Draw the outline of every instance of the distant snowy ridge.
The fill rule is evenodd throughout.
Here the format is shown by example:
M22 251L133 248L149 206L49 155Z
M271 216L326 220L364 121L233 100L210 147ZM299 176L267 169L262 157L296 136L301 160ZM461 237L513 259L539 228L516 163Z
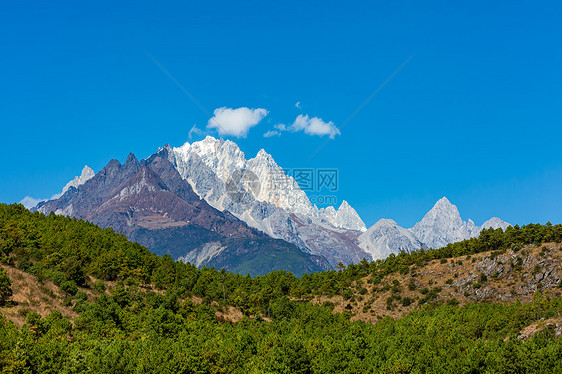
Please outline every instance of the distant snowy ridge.
M402 251L409 252L420 249L423 245L410 230L402 228L394 221L390 219L381 219L366 231L358 237L360 247L371 255L373 259L383 259L387 257L391 254L396 254Z
M496 217L492 218L479 227L471 220L463 221L457 207L451 203L447 198L443 196L423 218L410 229L406 229L399 226L393 220L383 219L379 221L358 238L360 247L370 254L375 259L382 259L393 253L398 253L402 251L410 252L422 248L440 248L448 244L478 236L483 229L492 228L505 230L510 224Z
M63 188L61 192L52 196L48 199L38 199L28 196L25 197L19 202L29 209L36 207L39 203L44 202L50 200L55 200L59 198L67 192L71 188L77 188L85 183L93 177L95 173L91 168L86 165L82 170L81 175L77 176L67 183Z
M451 203L446 197L442 197L434 206L411 230L421 242L430 248L439 248L451 243L478 236L483 229L488 228L501 228L505 230L510 224L496 217L487 221L480 227L476 226L472 220L463 221L457 207Z

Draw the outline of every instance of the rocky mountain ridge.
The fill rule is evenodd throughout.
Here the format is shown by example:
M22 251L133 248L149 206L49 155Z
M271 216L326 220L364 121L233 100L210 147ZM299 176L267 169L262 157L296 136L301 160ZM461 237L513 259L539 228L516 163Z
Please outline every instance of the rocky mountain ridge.
M363 259L381 259L401 251L409 252L422 248L437 248L447 244L477 236L484 227L505 228L510 225L495 216L479 227L471 220L463 221L457 208L444 197L412 228L402 228L394 220L382 219L368 229L355 210L344 200L337 209L332 206L319 208L311 203L307 195L293 178L284 171L264 149L260 150L254 158L248 159L234 142L207 137L203 140L173 148L167 144L147 159L140 162L131 153L123 165L114 159L96 175L88 166L63 189L64 193L53 200L39 203L36 209L45 213L50 212L84 218L105 227L112 227L160 253L167 253L202 266L211 264L219 258L232 258L222 252L229 246L217 238L239 238L238 229L252 237L272 238L293 244L304 254L324 258L332 268L340 264L358 263ZM192 212L204 206L203 212L213 212L210 221ZM193 226L201 227L206 231L195 234ZM189 245L181 242L199 238ZM164 230L156 235L154 230Z

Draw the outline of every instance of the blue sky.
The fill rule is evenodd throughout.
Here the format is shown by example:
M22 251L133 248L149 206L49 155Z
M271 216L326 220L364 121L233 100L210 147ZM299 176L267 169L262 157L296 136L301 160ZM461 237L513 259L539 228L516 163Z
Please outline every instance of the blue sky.
M151 60L152 55L211 113L217 108L262 108L268 114L242 138L232 137L251 158L263 147L286 168L338 168L340 177L338 198L350 201L369 226L382 217L392 218L405 227L413 225L443 195L458 206L463 217L479 224L494 215L513 223L562 222L562 2L521 3L512 1L428 2L199 2L105 2L6 2L0 10L1 57L0 62L0 146L5 156L0 171L0 202L15 202L26 196L50 197L87 164L97 172L113 157L123 161L130 151L144 159L166 142L174 146L184 144L193 125L218 137L216 129L205 129L210 117L193 102ZM339 130L332 138L297 131L266 138L262 135L283 123L288 129L300 114L318 118ZM347 123L349 116L411 56L407 64Z

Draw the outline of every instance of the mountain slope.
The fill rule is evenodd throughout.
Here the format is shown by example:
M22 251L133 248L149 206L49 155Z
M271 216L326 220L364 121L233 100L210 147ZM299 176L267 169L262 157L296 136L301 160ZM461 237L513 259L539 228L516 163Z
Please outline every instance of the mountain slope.
M270 256L269 250L283 250L291 255L291 259L297 261L294 270L299 275L306 271L315 271L330 268L324 260L302 252L292 244L270 238L258 230L251 228L229 213L216 210L194 193L189 183L182 178L168 160L156 154L140 163L131 153L123 165L116 160L111 160L106 167L78 189L72 188L60 198L40 205L37 210L45 213L54 212L88 220L103 227L109 227L122 232L130 238L152 249L159 254L168 254L175 258L181 257L210 243L218 243L222 251L227 254L233 251L249 260L254 256ZM265 268L283 269L293 265L279 256L276 258L268 257L273 262ZM254 275L262 272L263 265L254 269L250 264L244 268ZM214 262L213 257L204 264L211 266L226 266L222 263ZM262 252L257 251L254 243L258 239Z
M257 372L320 373L357 372L486 372L559 373L562 366L560 273L562 225L530 225L483 232L480 237L436 250L418 251L366 264L351 265L340 271L320 272L298 278L285 272L273 272L254 278L173 261L167 256L159 257L111 230L104 230L90 223L61 216L31 213L20 205L0 205L0 260L8 272L1 285L13 287L13 297L0 306L0 367L9 372L187 372L191 371L240 373Z

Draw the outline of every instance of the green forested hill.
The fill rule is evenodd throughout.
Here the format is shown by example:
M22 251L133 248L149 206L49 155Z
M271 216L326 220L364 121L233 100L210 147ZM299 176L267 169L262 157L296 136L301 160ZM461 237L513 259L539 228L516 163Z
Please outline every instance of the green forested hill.
M562 308L562 298L537 291L531 303L469 303L463 306L444 300L427 300L402 318L384 317L374 324L351 320L352 312L333 313L333 303L317 304L305 301L316 295L335 296L351 299L362 292L359 280L375 283L398 274L406 276L414 266L421 267L431 261L490 251L500 253L510 248L517 250L526 245L562 241L561 225L530 225L502 230L485 230L480 237L435 250L393 256L383 261L353 265L339 271L320 272L297 278L286 272L274 272L254 278L208 268L198 269L192 265L175 262L169 256L159 257L108 228L103 230L89 223L60 216L31 213L18 204L0 206L0 261L33 275L40 282L54 282L64 303L74 312L68 318L56 310L44 316L21 309L26 322L20 327L0 315L0 372L69 373L73 372L124 373L135 372L184 373L305 373L452 372L456 373L501 372L562 372L562 344L554 325L540 322L559 319ZM0 301L4 308L17 308L9 291L11 281L0 271ZM216 313L233 305L246 316L236 322L222 321ZM524 339L519 338L521 330L535 322L539 332Z

